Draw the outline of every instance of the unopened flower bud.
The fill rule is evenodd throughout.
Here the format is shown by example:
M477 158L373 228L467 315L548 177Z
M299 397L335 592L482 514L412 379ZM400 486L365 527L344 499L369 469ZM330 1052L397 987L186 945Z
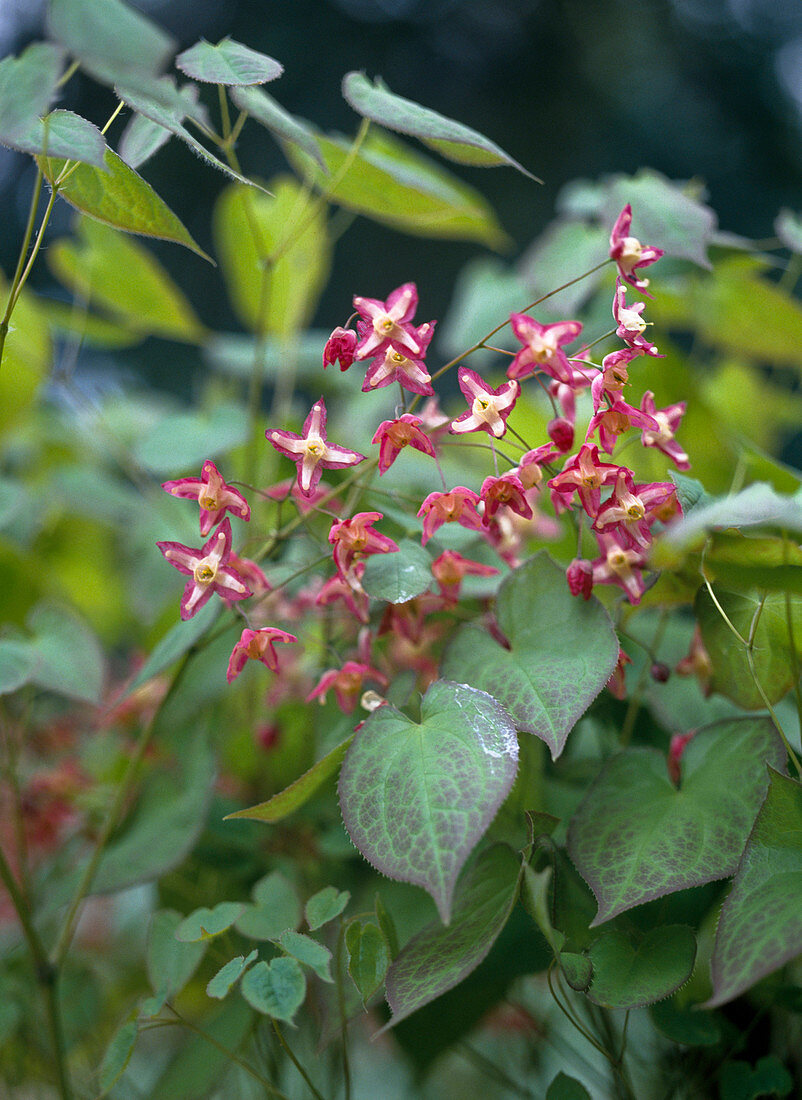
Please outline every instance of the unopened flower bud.
M651 667L650 672L652 679L659 683L664 683L669 680L671 673L670 669L664 662L654 662Z
M577 558L571 562L566 571L566 576L570 592L574 596L581 596L588 601L592 593L593 581L593 566L589 560Z
M565 417L559 417L551 420L547 426L547 432L551 440L558 449L564 453L569 451L573 447L574 439L574 428L571 422Z
M327 365L339 362L341 371L347 370L354 361L354 354L357 342L357 334L352 330L343 328L338 326L332 333L324 348L323 357L324 370Z

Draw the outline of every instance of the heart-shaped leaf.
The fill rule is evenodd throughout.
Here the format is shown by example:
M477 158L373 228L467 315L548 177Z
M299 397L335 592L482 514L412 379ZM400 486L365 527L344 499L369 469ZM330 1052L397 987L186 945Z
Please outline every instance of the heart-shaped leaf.
M257 882L253 889L254 905L247 906L242 914L235 921L237 929L242 935L258 940L276 940L288 929L296 929L301 920L301 904L294 886L280 872L274 872L265 876Z
M149 979L154 992L163 994L165 999L180 992L189 980L206 952L207 942L203 940L191 943L183 943L177 940L175 934L183 919L180 913L173 910L160 910L153 914L148 928L146 958L146 965Z
M307 935L288 929L281 934L278 941L281 947L291 956L304 965L308 966L324 981L333 982L330 969L332 954L330 950Z
M231 88L230 94L234 103L269 131L280 141L291 143L313 158L323 170L327 171L314 133L308 125L288 112L271 96L258 87L241 87Z
M243 978L240 987L244 997L254 1009L275 1019L290 1021L304 1000L306 992L306 980L300 965L293 957L279 957L268 963L260 961L247 972Z
M572 860L593 891L599 905L593 927L634 906L677 891L733 875L767 788L766 764L782 768L786 751L769 717L722 720L698 732L685 749L682 760L683 782L679 790L669 780L665 756L653 749L631 749L612 758L594 782L569 825L568 848Z
M200 81L230 86L259 84L271 81L282 74L283 66L272 58L227 37L216 45L203 41L179 54L175 61L176 67L188 76Z
M209 981L206 988L207 995L220 1000L227 995L231 988L249 966L256 960L258 953L257 949L253 949L247 956L237 956L224 965Z
M472 625L460 630L446 653L442 668L444 677L468 682L492 694L509 711L519 730L535 734L548 745L554 760L561 754L567 737L583 712L605 685L615 667L619 650L618 639L606 611L597 600L581 601L570 595L562 569L542 552L515 570L501 585L496 602L496 618L511 647L507 650L483 629Z
M104 669L103 655L96 637L87 625L65 608L43 604L34 609L28 619L28 625L34 636L30 646L37 660L33 675L34 682L43 688L73 698L94 703L99 701L102 692Z
M483 834L512 786L517 768L518 748L515 730L503 708L487 693L462 684L438 681L431 685L422 701L420 723L416 723L390 705L381 706L370 715L356 734L343 764L339 784L341 812L351 839L370 863L389 877L423 886L434 899L444 923L448 923L453 887L466 858Z
M221 902L212 909L205 907L199 908L185 918L177 929L175 934L177 939L182 942L194 942L209 939L227 930L244 911L245 906L241 903Z
M561 1072L554 1077L549 1086L546 1095L546 1100L591 1100L590 1095L582 1083L575 1078Z
M305 908L305 917L310 930L315 930L338 916L346 907L350 899L350 893L346 891L339 891L333 886L327 886L320 890L307 901Z
M769 789L746 846L732 889L721 910L711 965L714 992L706 1007L726 1003L798 954L802 943L802 784L771 769Z
M361 996L364 1006L379 988L384 980L390 961L390 954L387 943L379 927L373 922L355 920L348 925L345 935L345 942L348 955L348 972Z
M634 1008L646 1006L668 997L687 981L693 969L696 953L696 941L692 930L683 924L652 929L636 947L628 935L618 930L605 933L590 948L590 958L593 968L593 979L587 996L597 1004L612 1008Z
M469 975L487 955L507 922L517 896L520 864L513 851L504 845L494 845L481 853L459 882L454 901L454 919L448 928L436 922L428 925L409 942L392 964L387 974L386 994L393 1016L390 1027L456 985Z
M425 592L432 584L431 557L419 543L411 540L401 540L397 552L373 555L367 559L362 584L368 595L394 604L403 603Z

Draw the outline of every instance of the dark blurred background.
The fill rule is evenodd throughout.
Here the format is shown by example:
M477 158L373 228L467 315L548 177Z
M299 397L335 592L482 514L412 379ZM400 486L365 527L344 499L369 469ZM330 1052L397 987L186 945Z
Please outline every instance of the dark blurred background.
M282 61L286 73L268 89L286 108L324 128L354 134L358 120L339 93L342 75L355 68L383 78L391 89L479 129L545 181L540 187L511 169L483 170L448 166L490 198L519 255L552 217L556 195L568 180L653 167L673 179L697 179L705 185L723 229L759 239L773 236L773 221L780 207L802 208L802 4L770 0L135 0L134 6L170 31L183 49L202 37L214 43L227 34ZM334 275L315 322L325 329L345 320L353 293L382 297L401 281L417 280L426 317L443 317L457 271L481 249L476 245L409 238L359 218L337 246ZM210 210L225 177L197 163L187 149L174 141L143 167L143 174L186 223L203 248L210 249ZM236 329L217 271L180 249L155 242L154 249L187 292L205 323L219 329ZM0 266L13 270L33 178L31 161L3 149L0 153L0 200L3 212ZM43 34L44 0L0 0L0 49L4 56ZM257 126L247 126L238 153L247 173L267 178L284 167L283 156ZM102 124L113 106L113 96L81 76L69 83L65 105ZM136 371L164 380L151 349L131 352ZM65 231L73 214L62 204L55 231ZM34 285L48 289L47 267L40 265Z

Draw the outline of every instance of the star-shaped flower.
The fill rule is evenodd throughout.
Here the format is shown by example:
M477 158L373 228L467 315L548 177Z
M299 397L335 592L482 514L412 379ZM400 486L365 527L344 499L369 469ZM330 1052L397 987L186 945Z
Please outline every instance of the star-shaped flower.
M413 356L406 349L390 344L369 364L362 388L363 392L369 392L389 385L395 381L408 390L421 395L432 396L434 391L431 385L431 377L424 364L423 359L434 332L434 322L422 325L418 328L410 327L415 334L420 351Z
M434 448L430 440L419 427L422 422L420 417L406 413L393 420L386 420L381 423L371 442L379 444L379 470L380 476L389 469L404 447L410 446L430 456L435 457Z
M647 550L651 542L650 524L657 518L656 511L677 493L673 483L651 483L635 485L630 470L622 468L617 476L611 496L599 510L593 525L596 530L614 529L620 537L623 544Z
M391 344L399 350L418 357L422 350L416 331L411 322L418 304L417 286L411 282L402 285L390 293L386 302L374 299L356 296L352 303L362 319L357 325L362 339L356 349L355 358L361 360L371 358L383 354Z
M581 321L566 321L543 325L525 314L513 313L510 317L510 323L516 337L524 346L517 354L507 370L507 375L511 380L525 378L540 370L561 382L570 385L573 379L574 371L561 348L577 338L582 329Z
M655 420L659 426L657 431L646 429L642 431L641 440L643 446L655 447L672 459L679 470L686 470L690 468L690 462L687 454L673 436L682 419L686 409L686 402L680 402L658 410L655 405L653 391L645 391L641 403L641 410Z
M456 551L446 550L433 561L431 568L433 576L437 582L444 600L449 604L457 603L462 580L466 575L483 576L497 575L500 571L495 567L466 558Z
M448 492L433 492L426 497L417 513L419 517L424 516L422 544L425 544L438 528L445 523L456 522L469 529L482 530L482 521L476 509L481 498L475 492L465 487L459 486Z
M250 508L242 494L232 487L226 484L212 460L207 460L203 464L201 478L186 478L168 481L162 484L163 490L177 497L197 500L200 506L200 532L204 537L220 522L227 510L246 521L250 518Z
M642 353L662 358L656 347L643 336L648 324L640 315L646 306L644 302L635 303L627 307L625 297L627 289L618 278L613 303L612 312L617 325L616 334L631 348L637 349Z
M296 462L298 469L297 481L299 490L304 497L311 496L320 479L323 467L338 469L357 464L365 459L364 455L329 443L326 438L326 426L327 412L322 396L312 407L304 423L302 435L289 431L268 428L265 434L268 440L275 448Z
M335 522L331 527L328 538L334 548L333 555L334 561L341 576L348 581L354 562L376 553L398 552L399 546L390 538L372 529L372 524L383 518L383 514L378 512L361 512L344 521Z
M620 275L626 281L644 294L649 283L648 279L639 278L635 273L637 269L652 264L665 254L663 250L651 247L644 247L638 239L629 235L632 221L632 207L628 203L621 212L612 230L610 240L610 257L616 261Z
M533 517L533 510L526 498L524 486L518 476L511 471L498 477L491 476L485 479L482 485L480 495L484 505L483 523L487 526L500 508L508 508L513 512L527 519Z
M347 714L353 712L362 693L362 686L365 679L370 679L384 687L388 684L387 676L366 664L349 660L338 670L329 670L325 672L316 686L307 697L307 702L317 697L323 705L329 690L334 689L339 707Z
M235 645L228 663L227 680L230 684L242 671L249 659L261 661L269 670L278 671L278 657L274 648L275 642L290 643L298 642L296 636L277 628L268 627L258 630L244 629L239 640Z
M469 368L461 366L458 372L459 387L469 404L470 408L451 423L450 431L457 434L483 430L496 438L501 438L506 432L506 421L515 404L520 391L519 383L512 379L495 390L487 385L477 373Z
M600 461L598 447L585 443L575 455L568 459L562 471L548 482L551 492L553 506L558 513L568 507L574 492L578 493L583 507L588 515L595 518L600 506L602 486L614 483L622 467Z
M252 593L240 576L228 563L231 552L231 531L230 520L226 518L201 549L193 549L176 542L168 541L157 542L157 545L167 561L180 571L191 578L186 585L181 602L181 619L186 620L194 616L216 591L226 600L235 601L250 597Z

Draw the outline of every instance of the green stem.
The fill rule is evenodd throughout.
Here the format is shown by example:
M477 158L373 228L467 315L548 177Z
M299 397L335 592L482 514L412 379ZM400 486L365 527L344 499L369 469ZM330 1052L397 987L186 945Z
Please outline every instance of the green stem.
M316 1100L324 1100L324 1099L309 1077L303 1066L287 1043L276 1019L272 1019L271 1022L274 1030L282 1047L303 1078Z
M1 365L6 337L9 329L9 322L17 300L26 259L33 233L43 179L42 170L38 169L31 200L28 217L18 258L16 269L11 283L6 311L0 326L0 363Z
M337 940L335 962L337 981L338 1007L340 1018L342 1045L342 1060L345 1095L345 1100L351 1100L351 1082L350 1063L348 1049L348 1022L346 1012L343 967L343 951L345 935L345 923L341 918Z

